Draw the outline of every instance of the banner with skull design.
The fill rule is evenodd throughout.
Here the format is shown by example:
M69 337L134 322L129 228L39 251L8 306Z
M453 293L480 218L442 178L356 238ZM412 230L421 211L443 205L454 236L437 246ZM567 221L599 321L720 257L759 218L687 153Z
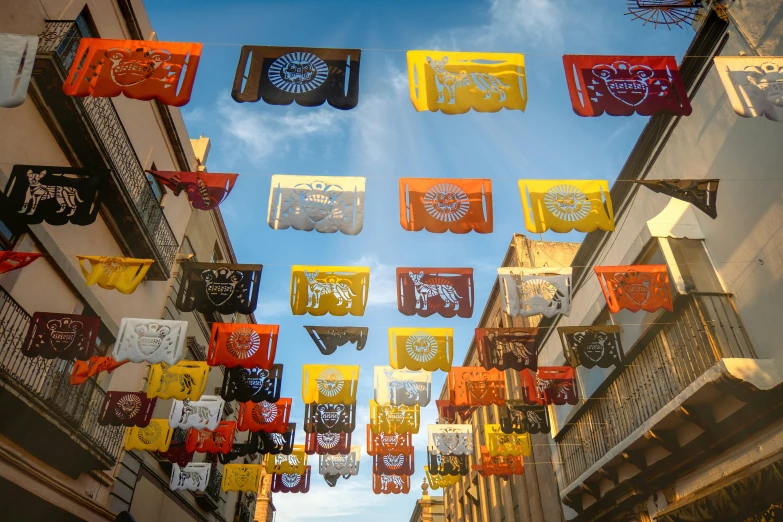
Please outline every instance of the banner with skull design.
M346 477L358 475L362 450L360 445L350 446L350 451L343 455L331 454L333 455L319 455L319 473L322 475L337 475Z
M340 231L347 235L358 235L363 227L366 177L279 175L272 175L268 212L268 224L272 229L279 230L291 228L295 230L310 231L315 230L322 233L333 233Z
M169 171L162 171L146 170L161 183L172 191L174 196L178 197L184 190L193 208L199 210L211 210L218 207L228 196L234 187L238 174L230 173L187 172Z
M400 434L407 434L405 433L417 434L420 427L420 405L408 406L400 405L402 406L380 405L372 399L370 402L370 421L369 425L372 432L376 434L382 433L387 434L395 433Z
M124 442L124 449L127 451L135 450L146 451L155 451L164 452L168 450L174 430L169 428L167 419L152 419L148 425L144 427L131 427L127 428Z
M238 313L248 315L256 310L262 269L262 265L251 265L212 263L193 263L189 262L180 264L181 281L176 303L177 310L184 312L197 311L206 314L217 312L223 315Z
M763 116L773 121L783 121L783 90L780 86L783 82L783 57L765 56L721 56L714 58L714 63L735 112L742 117L756 117Z
M246 323L213 323L210 341L208 348L207 363L211 366L217 366L222 365L227 368L261 368L267 370L271 369L274 363L279 331L279 325L262 325Z
M372 477L372 486L374 494L408 494L410 491L410 476L406 475L402 476L397 475L373 474Z
M335 433L319 433L313 432L311 433L306 433L305 440L305 452L309 455L317 454L318 455L344 455L349 453L351 449L351 442L352 434L343 432Z
M430 424L428 427L428 452L432 454L457 455L468 455L472 454L474 446L473 441L473 428L472 424Z
M629 116L636 113L642 116L651 116L661 111L665 111L675 115L688 116L693 111L675 59L671 56L616 56L564 55L563 60L568 87L573 109L577 115L585 117L601 116L605 113L611 116Z
M423 317L428 317L436 313L447 318L458 316L464 318L472 317L474 302L473 268L427 268L397 267L396 273L398 310L403 314L409 316L417 315Z
M410 231L420 231L425 229L432 233L444 233L448 231L453 233L462 234L472 231L483 234L492 233L493 226L492 184L490 179L399 178L400 220L403 229Z
M82 273L85 278L85 285L90 286L96 284L103 289L114 290L127 295L131 294L136 290L143 280L150 267L154 261L150 259L143 259L97 256L85 256L77 255ZM90 270L85 265L85 260L90 264Z
M532 441L529 433L521 434L507 434L503 432L500 424L484 424L484 431L487 450L490 456L496 456L500 455L511 456L528 456L532 455Z
M504 370L511 369L519 371L526 368L536 370L538 358L536 340L538 333L538 328L476 328L475 333L475 341L480 362L485 369L493 369Z
M514 267L512 268L498 268L498 279L504 312L509 315L528 317L540 314L546 317L552 317L560 314L568 316L570 312L572 268L530 268Z
M169 365L174 365L184 357L185 346L187 338L187 321L180 321L131 318L122 318L119 330L112 354L115 361L130 361L136 363L146 362L152 364L165 363Z
M664 194L691 204L715 220L717 217L716 198L720 179L665 179L663 180L635 180L634 182L645 186L655 192Z
M35 312L20 350L25 357L41 357L45 359L57 358L67 360L88 360L94 352L101 321L99 317L45 312Z
M39 36L0 33L0 108L12 108L20 106L25 102L39 41Z
M71 385L77 385L82 384L92 377L104 372L111 373L117 368L127 363L129 361L116 362L112 357L92 356L86 361L75 360L71 371L70 382Z
M181 468L176 462L172 466L172 472L170 480L170 489L173 491L180 490L205 492L209 481L210 472L212 468L212 464L207 462L201 463L190 463Z
M63 89L66 95L84 97L115 97L121 94L131 99L144 100L156 100L165 105L180 107L189 103L203 45L199 43L180 43L153 41L81 38Z
M307 364L303 366L302 385L302 397L304 404L355 404L360 369L359 365L317 365Z
M389 366L374 366L374 400L381 405L389 404L394 406L401 405L412 406L417 404L422 407L426 407L431 399L432 376L430 372L421 371L397 370Z
M147 397L151 398L156 397L166 400L171 399L183 400L187 399L198 400L201 396L205 388L209 369L207 363L199 361L181 361L175 365L171 366L164 363L151 365L148 378Z
M262 401L258 403L246 402L240 403L237 417L238 421L237 430L244 431L274 433L285 433L289 422L292 405L292 398L283 398L274 403Z
M304 473L306 467L308 462L308 456L305 452L304 446L300 445L295 445L293 452L289 455L276 455L266 454L264 461L264 466L267 473L293 473L300 474Z
M505 373L496 369L486 370L479 367L452 367L448 375L449 399L454 406L488 406L494 404L502 406L505 402Z
M0 275L27 266L43 255L39 253L10 251L0 250Z
M412 475L414 472L414 453L406 454L403 453L397 454L391 452L386 454L373 456L373 474L400 475Z
M292 269L291 290L291 310L294 315L307 315L322 316L328 313L337 316L342 316L349 314L356 316L363 316L368 297L370 280L370 268L359 266L316 266L294 265Z
M192 451L202 453L219 453L228 454L234 444L237 427L237 421L221 421L214 430L189 428L186 445L187 451Z
M503 455L491 456L485 446L481 446L481 460L472 465L472 469L476 471L483 477L493 476L506 477L513 475L524 475L524 461L522 456L515 456Z
M673 305L667 266L663 265L640 265L593 267L598 279L610 312L617 313L622 309L626 309L632 312L645 311L651 313L661 309L673 312Z
M318 348L323 355L332 355L339 347L349 343L356 345L356 350L359 351L365 347L367 341L368 327L348 327L326 326L304 326L310 336Z
M341 404L305 404L305 416L304 431L307 433L351 433L355 430L356 414L356 403L351 405Z
M559 233L568 233L575 229L580 232L591 232L597 230L614 231L614 218L608 182L604 180L520 180L518 181L526 229L531 233L540 234L550 230Z
M574 405L578 402L578 393L576 387L575 372L573 367L567 366L553 366L551 367L539 367L537 371L524 370L520 372L520 377L522 389L522 398L527 405L563 405L567 404Z
M282 382L283 364L275 364L268 370L261 368L244 368L240 367L225 369L221 395L226 401L249 402L257 403L262 401L277 402L280 398Z
M169 417L169 426L173 428L179 428L183 429L190 428L214 430L218 425L222 416L225 402L220 396L204 395L199 400L193 401L186 399L183 401L176 400L172 401L172 406Z
M359 74L361 53L359 49L253 46L246 45L242 47L232 90L232 98L238 102L257 102L260 98L270 105L288 105L294 102L301 106L308 107L320 106L325 102L337 109L348 110L357 107L359 95Z
M582 366L588 369L595 367L606 368L613 366L619 366L623 364L624 355L621 343L620 326L614 325L599 325L593 326L557 327L560 336L566 361L572 367Z
M456 484L461 480L459 475L451 476L453 475L443 475L431 474L429 470L429 465L424 467L426 480L431 490L437 490L441 488L445 489Z
M221 486L221 490L225 492L250 492L257 493L261 479L264 473L260 464L226 464L223 469L223 476Z
M432 372L440 370L446 372L451 369L453 354L454 328L389 328L388 332L389 338L389 348L390 366L395 369L407 369L417 371L423 370Z
M257 432L252 435L258 437L257 442L256 452L262 454L270 454L274 455L281 454L290 455L293 450L295 442L296 423L289 423L284 433L273 433Z
M499 423L502 432L507 434L516 433L520 434L527 433L535 434L538 433L550 433L550 427L547 408L543 406L530 406L525 401L519 400L510 400L506 402L506 407L500 409L500 414Z
M369 456L388 454L392 453L397 454L402 453L407 454L411 454L414 450L411 433L378 432L373 431L372 426L368 424L366 436L366 450Z
M416 110L436 112L439 110L445 114L463 114L472 109L478 112L497 112L503 109L524 111L527 101L527 91L524 58L523 54L497 53L450 52L433 50L413 50L407 52L407 61L410 98Z
M106 426L146 427L151 421L157 398L147 398L144 392L107 391L98 418L98 424Z
M101 168L77 168L53 166L21 165L14 165L5 189L8 207L17 213L15 220L29 224L39 224L44 222L57 226L70 223L82 226L90 225L95 222L105 194L105 188L109 175L109 170Z
M448 455L440 453L435 454L427 453L428 461L428 470L430 474L440 476L467 476L469 469L467 455Z

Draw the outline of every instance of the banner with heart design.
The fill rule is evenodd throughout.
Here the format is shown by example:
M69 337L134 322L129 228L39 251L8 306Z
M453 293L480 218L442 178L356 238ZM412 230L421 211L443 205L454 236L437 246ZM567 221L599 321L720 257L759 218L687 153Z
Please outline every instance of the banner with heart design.
M500 455L507 456L532 456L532 442L529 433L521 434L507 434L503 432L500 424L484 424L484 436L487 450L490 456L496 456Z
M531 406L522 400L507 400L505 407L500 408L499 424L502 432L507 434L516 433L521 434L528 433L532 434L541 433L550 433L550 427L547 408L543 406Z
M173 434L173 429L169 428L167 419L152 419L146 427L130 427L126 429L126 433L124 441L124 449L127 451L135 450L164 452L168 450Z
M611 116L629 116L635 113L642 116L651 116L662 111L681 116L688 116L693 111L675 59L671 56L619 56L563 55L563 62L573 109L577 115L585 117L600 116L605 113Z
M0 108L12 108L20 106L24 103L32 74L34 61L31 57L36 55L40 37L33 35L25 35L0 33Z
M597 325L593 326L558 327L558 332L560 336L565 359L570 366L575 367L582 366L588 369L595 367L606 368L613 366L622 366L624 357L620 334L620 327L616 325Z
M538 358L536 342L539 328L476 328L475 333L476 349L482 366L486 369L494 369L503 370L512 369L518 371L527 368L536 370Z
M181 281L176 303L177 309L182 312L198 311L204 314L213 314L217 312L223 315L230 315L236 313L247 315L256 311L262 269L262 265L186 262L180 265Z
M373 474L372 477L372 486L374 494L408 494L410 491L410 476L406 475L401 476L397 475Z
M356 350L361 351L365 346L367 341L368 331L367 327L318 326L317 326L304 326L310 336L320 351L324 355L332 355L339 347L349 343L356 345Z
M343 316L350 314L356 316L363 316L367 303L370 280L370 268L365 266L325 266L293 265L292 269L291 288L291 310L294 315L305 315L322 316L328 313L337 316Z
M474 433L472 424L455 424L428 424L428 452L432 454L455 455L471 455L474 447L473 440Z
M720 179L663 179L661 180L635 180L634 182L645 186L649 189L689 203L693 205L713 219L717 218L716 200Z
M240 367L225 369L221 395L226 401L249 402L257 403L263 401L276 402L280 399L283 371L283 364L275 364L268 370L259 367L251 368L244 368Z
M405 475L412 475L414 472L414 453L406 454L402 453L396 454L392 452L381 455L376 454L373 458L373 473L377 474L396 475L400 476Z
M172 191L176 198L184 191L193 208L199 210L211 210L216 208L226 199L233 189L239 174L229 173L187 172L146 170L157 180Z
M388 454L390 453L401 454L411 454L414 450L411 433L401 433L373 431L372 426L368 424L366 428L366 450L369 456Z
M21 353L27 357L41 357L45 359L86 360L90 358L94 351L101 322L99 317L45 312L34 312L29 327L21 347Z
M372 399L370 402L370 421L369 425L372 432L376 434L381 433L387 434L391 433L404 434L408 433L417 434L420 427L420 406L403 406L380 405Z
M576 230L580 232L591 232L597 230L614 231L614 217L608 182L604 180L574 180L552 179L541 180L523 179L518 181L526 229L533 234L541 234L549 230L559 233L566 233Z
M283 398L274 403L263 401L258 403L246 402L240 403L237 417L238 421L237 429L242 432L246 431L257 432L262 431L268 433L285 433L289 422L292 405L292 398Z
M151 365L148 376L147 397L151 398L156 397L166 400L171 399L183 400L187 399L198 400L202 395L207 383L207 377L209 373L209 366L203 361L181 361L175 365L171 366L164 363Z
M426 230L432 233L444 233L448 231L453 233L462 234L472 231L483 234L492 233L493 227L492 185L491 179L422 178L399 178L399 195L400 221L402 228L408 231L417 231Z
M289 455L279 454L277 455L267 454L264 459L264 466L267 473L275 473L300 474L304 473L308 460L308 456L303 445L295 445L293 452Z
M351 449L351 440L352 434L343 432L335 433L320 433L312 432L305 435L305 450L306 454L311 455L315 454L320 455L341 455L348 454Z
M447 318L455 317L468 318L472 317L474 302L473 268L445 268L397 267L396 272L397 295L398 309L402 314L409 316L417 315L421 317L428 317L436 313Z
M458 407L465 406L476 406L503 405L505 401L505 373L496 369L486 370L479 367L452 367L448 375L449 397L451 404Z
M351 433L355 430L356 414L356 404L349 405L343 404L321 404L312 403L305 405L305 420L304 429L305 433L317 433L321 434L332 433Z
M310 487L311 473L311 466L306 466L304 472L300 473L277 473L272 475L271 482L271 491L274 493L307 493Z
M502 267L497 270L503 309L505 313L511 316L531 317L539 314L545 317L553 317L557 315L569 316L571 303L572 268L532 268L516 267L508 268Z
M440 476L467 476L469 469L467 455L448 455L440 453L435 454L427 453L428 463L428 470L430 474Z
M426 407L431 399L432 373L423 371L397 370L389 366L374 366L374 400L381 405L389 404L394 406L401 405L413 406L417 404L422 407Z
M617 313L623 308L633 312L643 311L652 313L662 309L673 312L673 305L667 266L663 265L639 265L594 267L610 312Z
M157 398L148 398L144 392L107 391L98 418L98 424L106 426L146 427L151 422L153 413L157 402Z
M207 363L211 366L217 366L222 365L227 368L261 368L269 371L274 363L279 333L279 325L262 325L246 323L213 323L207 356Z
M85 256L77 255L82 273L85 278L85 285L90 286L96 284L103 289L114 290L127 295L132 294L140 285L154 261L150 259L142 259L100 256ZM89 263L90 269L85 266L85 261Z
M234 443L237 426L237 421L221 421L214 430L189 428L186 444L187 451L192 451L202 453L221 453L225 454L229 453Z
M503 455L491 456L486 446L482 446L480 452L481 456L481 460L472 464L472 469L478 472L482 477L495 476L507 477L513 475L524 475L524 461L522 456L513 456Z
M440 370L446 372L450 370L453 358L454 338L454 328L413 328L407 327L405 328L388 328L390 366L395 369L406 369L416 371L428 371L432 372Z
M221 490L225 492L250 492L257 493L261 479L264 474L261 464L226 464L223 469L223 476L221 486Z
M355 404L356 400L360 366L356 365L324 365L304 364L302 378L302 399L305 404Z
M0 250L0 274L4 274L13 270L20 269L27 266L44 254L29 252L21 252Z
M522 399L526 404L539 406L554 405L577 404L579 399L576 387L575 372L574 368L569 366L558 366L544 367L540 366L536 372L525 370L520 372Z
M187 321L162 320L134 318L122 318L117 338L111 355L117 362L126 360L136 363L145 363L153 364L164 363L171 366L182 360L185 354L185 346L187 338Z

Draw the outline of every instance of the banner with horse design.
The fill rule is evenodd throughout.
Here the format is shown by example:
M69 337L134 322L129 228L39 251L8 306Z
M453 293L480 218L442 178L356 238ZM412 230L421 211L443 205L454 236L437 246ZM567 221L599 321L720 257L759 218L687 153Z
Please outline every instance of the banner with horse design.
M610 312L617 313L622 309L626 309L632 312L645 311L651 313L661 309L673 312L673 305L667 265L656 265L607 266L594 268Z
M151 365L148 378L147 397L151 398L156 397L166 400L171 399L183 400L187 399L198 400L201 396L206 386L209 367L206 362L196 361L181 361L172 367L164 363Z
M467 455L448 455L440 453L434 454L427 452L428 464L428 469L430 474L442 476L467 476L469 469Z
M324 355L332 355L337 349L337 348L346 344L355 344L357 352L361 350L365 347L367 341L368 331L368 327L349 327L327 326L304 326L310 336L313 340L320 352Z
M496 112L503 109L524 111L527 101L527 91L524 58L523 54L501 53L485 53L412 50L407 52L407 61L410 98L416 110L436 112L440 110L445 114L463 114L472 109L478 112Z
M526 229L531 233L540 234L550 230L559 233L568 233L575 229L580 232L591 232L597 230L614 231L614 218L608 182L604 180L522 180L518 181Z
M289 423L284 433L272 433L258 432L251 435L258 436L258 440L257 453L264 454L270 454L274 455L281 454L290 455L293 450L295 442L296 423Z
M558 327L558 332L560 336L566 362L573 367L583 366L588 369L595 367L605 368L622 365L624 356L620 334L620 325L597 325L593 326Z
M571 267L563 268L533 268L514 267L510 268L498 268L498 281L500 289L503 309L505 313L511 316L517 316L528 317L541 314L545 317L552 317L556 315L569 315L571 303L571 289L572 271Z
M605 113L611 116L629 116L636 113L642 116L651 116L663 110L675 115L688 116L692 110L675 58L671 56L619 56L563 55L563 62L573 109L577 115L585 117L600 116Z
M420 407L418 404L413 406L402 406L380 405L372 399L370 402L370 421L369 425L372 433L377 434L381 433L388 434L392 433L403 434L409 433L414 434L418 433L420 426Z
M574 368L569 366L553 366L551 367L539 367L537 371L524 370L520 372L520 377L522 389L522 399L526 404L539 406L554 405L577 404L579 399L576 387L575 372Z
M180 43L153 41L81 38L63 89L66 95L84 97L115 97L122 94L131 99L144 100L156 100L165 105L180 107L189 103L203 45L199 43Z
M417 315L423 317L428 317L436 313L447 318L456 317L468 318L472 317L474 302L473 268L426 268L398 267L396 271L398 310L403 314L409 316Z
M217 427L222 417L225 402L221 397L212 395L203 395L199 400L193 401L186 399L183 401L176 400L172 401L172 406L169 417L169 426L173 428L179 428L183 429L190 428L213 430Z
M374 494L408 494L410 491L410 476L406 475L402 476L397 475L373 474L372 477L372 486Z
M524 475L524 461L522 456L499 455L495 456L491 456L487 448L483 445L480 452L481 456L481 460L472 464L472 469L476 471L483 477L493 476L508 477L512 475Z
M428 424L428 452L432 454L457 455L469 455L473 453L474 446L473 441L474 434L472 424Z
M226 464L223 469L223 476L221 486L221 490L225 492L248 492L257 493L263 473L261 464Z
M716 200L720 179L663 179L661 180L635 180L634 182L645 186L652 191L666 195L686 202L691 204L713 219L717 218Z
M351 433L355 430L356 414L356 403L351 405L339 404L305 404L305 418L304 431L307 433Z
M25 102L39 41L39 36L0 33L0 108L13 108L21 105Z
M144 427L131 427L127 428L124 442L124 450L129 451L134 450L167 452L173 433L173 429L169 428L167 419L152 419L148 425Z
M389 328L388 332L389 340L389 350L390 366L395 369L401 369L433 371L440 370L446 372L451 369L453 354L454 328Z
M531 438L529 433L521 434L507 434L502 431L500 424L484 424L484 431L487 450L490 456L496 456L500 455L509 456L532 456L532 445Z
M360 369L359 365L322 365L304 364L302 378L302 399L305 404L354 404L356 400L357 389Z
M503 370L512 369L518 371L527 368L536 369L538 358L536 342L539 328L476 328L475 333L475 341L480 362L485 369L494 369Z
M165 363L169 365L174 365L184 358L188 321L178 321L158 319L123 318L111 356L117 361L128 360L135 363L145 362L151 364Z
M21 353L27 357L41 357L45 359L59 358L65 360L87 360L93 355L101 322L100 318L96 316L87 316L46 312L34 312L29 327L21 347Z
M244 402L239 404L239 411L237 416L238 422L237 430L244 431L273 433L285 433L289 422L292 405L292 398L283 398L274 403L263 401L258 403Z
M230 315L236 313L247 315L256 311L262 269L262 265L187 262L180 265L181 281L176 303L177 309L182 312L191 312L195 310L204 314L211 314L217 312L223 315Z
M369 456L388 454L393 453L397 454L401 453L410 454L415 450L412 443L412 435L410 432L406 433L384 432L380 431L377 432L373 431L372 426L368 424L366 428L366 450Z
M309 455L317 454L318 455L344 455L350 453L352 434L343 432L335 433L320 433L312 432L305 435L305 452Z
M150 267L154 261L150 259L142 259L100 256L86 256L76 255L87 286L96 284L103 289L114 290L124 294L131 294L136 290L143 280ZM85 260L90 264L90 270L85 267Z
M448 231L453 233L462 234L472 231L483 234L492 233L493 227L492 185L491 179L422 178L399 178L400 221L403 229L410 231L420 231L425 229L432 233L444 233Z
M150 399L142 392L107 391L98 418L98 424L106 426L146 427L151 422L153 413L157 402L157 398Z
M234 444L237 425L237 421L220 421L218 425L214 430L189 428L186 443L186 447L187 451L193 451L201 453L219 453L228 454Z
M307 493L310 487L311 473L311 466L306 466L303 473L277 473L272 475L271 482L271 491L274 493Z
M374 400L381 405L389 404L394 406L401 405L412 406L417 404L422 407L426 407L431 399L432 376L430 372L422 371L397 370L389 366L374 366Z
M300 445L295 445L293 452L289 455L276 455L266 454L264 461L264 466L267 473L279 473L300 474L304 473L308 462L308 456L305 452L304 446Z
M27 266L44 254L29 252L21 252L0 250L0 275Z
M172 466L172 472L170 480L170 489L173 491L180 490L205 492L208 485L212 464L207 462L201 463L190 463L181 468L176 462Z
M370 268L358 266L317 266L296 265L292 267L291 292L291 310L294 315L301 315L308 314L316 316L321 316L328 313L337 316L342 316L349 314L356 316L362 316L366 307L369 290L370 278Z
M211 210L218 207L228 196L235 185L238 174L228 173L187 172L146 170L161 183L172 191L174 196L178 197L184 190L193 208L199 210Z
M211 366L217 366L221 365L227 368L261 368L269 371L274 363L279 331L279 325L262 325L246 323L213 323L212 330L207 356L207 363Z
M280 398L282 382L283 364L275 364L268 370L259 367L253 368L244 368L240 367L225 369L221 395L226 401L249 402L257 403L262 401L277 402Z
M756 117L763 116L772 121L783 122L783 90L780 86L783 81L783 57L777 56L715 56L714 63L735 112L742 117Z
M543 406L531 406L522 400L508 400L504 408L500 408L500 415L499 422L502 432L507 434L518 433L518 434L529 433L533 434L550 432L550 426L548 417L547 408Z

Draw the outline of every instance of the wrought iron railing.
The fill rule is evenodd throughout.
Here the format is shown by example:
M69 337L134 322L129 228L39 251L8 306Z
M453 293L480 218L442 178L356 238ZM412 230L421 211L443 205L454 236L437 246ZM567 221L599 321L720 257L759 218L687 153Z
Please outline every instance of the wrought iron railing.
M121 427L101 426L97 421L106 393L91 379L80 385L72 386L69 381L73 362L57 359L29 358L21 354L20 349L31 321L31 316L0 286L0 378L5 386L9 386L46 411L48 415L60 421L60 425L81 440L104 460L113 464L118 457L124 432Z
M242 502L235 518L236 522L254 522L256 495L253 493L247 493Z
M210 474L209 482L205 491L205 495L213 502L216 507L219 506L221 494L222 473L218 471L216 467L213 467Z
M754 351L729 294L693 293L676 303L675 313L662 316L660 329L625 367L607 388L596 396L563 431L556 439L566 486L578 479L582 474L722 358L754 358Z
M83 107L91 125L101 142L116 174L121 178L123 188L147 234L148 234L167 273L171 270L179 245L154 193L112 101L107 98L84 97L75 100ZM40 36L39 53L55 53L60 59L64 69L68 71L74 60L81 38L86 37L75 21L47 21L45 30Z

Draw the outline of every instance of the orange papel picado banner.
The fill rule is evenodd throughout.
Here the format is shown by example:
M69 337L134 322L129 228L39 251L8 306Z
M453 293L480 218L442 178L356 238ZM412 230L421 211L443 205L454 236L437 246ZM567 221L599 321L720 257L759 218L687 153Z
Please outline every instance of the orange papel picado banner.
M639 311L654 312L662 308L669 311L673 311L672 298L669 285L668 270L666 265L633 265L629 266L610 266L593 268L597 275L610 312L617 313L623 308L635 313Z

